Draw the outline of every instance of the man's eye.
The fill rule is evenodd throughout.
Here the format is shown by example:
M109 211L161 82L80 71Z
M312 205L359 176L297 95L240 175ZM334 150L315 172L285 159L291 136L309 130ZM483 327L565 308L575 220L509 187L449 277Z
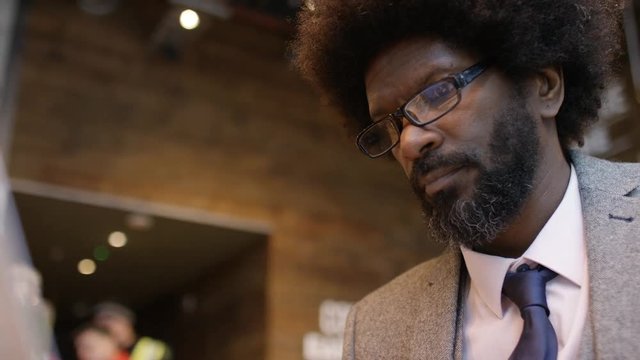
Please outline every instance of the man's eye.
M436 105L446 100L450 96L451 92L451 88L449 84L445 83L436 84L428 88L425 95L426 99L430 102Z
M364 144L369 146L376 145L381 142L381 138L379 134L379 133L374 132L370 132L364 136L362 140Z

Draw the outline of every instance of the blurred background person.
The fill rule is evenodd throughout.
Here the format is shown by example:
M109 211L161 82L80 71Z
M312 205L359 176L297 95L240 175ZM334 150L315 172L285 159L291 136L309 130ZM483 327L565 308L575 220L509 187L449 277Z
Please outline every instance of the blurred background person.
M85 324L75 331L73 337L76 354L78 360L128 360L129 356L124 351L120 350L116 341L105 329L92 324Z
M135 322L135 315L132 310L120 304L113 302L103 302L96 306L94 314L94 324L99 327L103 328L113 337L119 348L129 355L131 360L168 360L172 359L171 351L167 344L159 340L147 336L139 337L136 333L134 326Z

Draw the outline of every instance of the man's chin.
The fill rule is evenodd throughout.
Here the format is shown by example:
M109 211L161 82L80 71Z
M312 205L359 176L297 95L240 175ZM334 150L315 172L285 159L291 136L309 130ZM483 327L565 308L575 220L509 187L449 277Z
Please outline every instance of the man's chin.
M470 248L490 244L497 234L498 228L496 223L487 222L485 217L480 211L476 203L469 199L464 198L460 198L454 193L442 194L432 200L438 205L434 206L424 201L422 203L423 213L428 232L435 241L454 247L464 246Z

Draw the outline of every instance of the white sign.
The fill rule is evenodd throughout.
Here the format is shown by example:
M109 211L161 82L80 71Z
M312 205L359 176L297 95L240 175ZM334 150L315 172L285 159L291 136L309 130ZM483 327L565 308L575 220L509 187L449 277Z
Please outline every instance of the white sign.
M341 301L326 300L321 303L319 310L319 326L322 333L326 335L337 335L341 336L343 335L347 317L353 303Z
M343 335L347 317L353 303L341 301L326 300L321 303L319 310L319 321L320 333L316 332L310 332L306 334L303 339L303 358L306 360L340 360L342 355Z

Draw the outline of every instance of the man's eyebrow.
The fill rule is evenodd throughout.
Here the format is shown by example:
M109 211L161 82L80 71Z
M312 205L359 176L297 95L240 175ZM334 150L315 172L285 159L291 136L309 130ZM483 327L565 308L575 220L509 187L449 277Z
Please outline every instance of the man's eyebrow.
M415 88L415 90L409 97L416 95L429 85L441 80L454 73L453 67L438 67L433 69L415 80L411 85L412 88Z
M405 104L413 97L417 95L428 86L443 79L453 72L450 68L437 67L431 70L425 74L412 80L409 86L413 91L412 93L408 94L404 97L400 97L396 100L398 104L391 112L383 112L377 111L372 115L376 116L371 118L374 120L378 120L389 114L394 112L401 106Z
M406 95L406 98L400 98L396 99L398 103L397 106L390 111L385 110L385 113L377 109L369 115L373 122L377 121L394 112L401 106L405 104L409 99L416 95L429 85L435 82L443 79L448 75L453 74L453 67L435 67L421 76L414 79L409 86L414 91L411 93Z

